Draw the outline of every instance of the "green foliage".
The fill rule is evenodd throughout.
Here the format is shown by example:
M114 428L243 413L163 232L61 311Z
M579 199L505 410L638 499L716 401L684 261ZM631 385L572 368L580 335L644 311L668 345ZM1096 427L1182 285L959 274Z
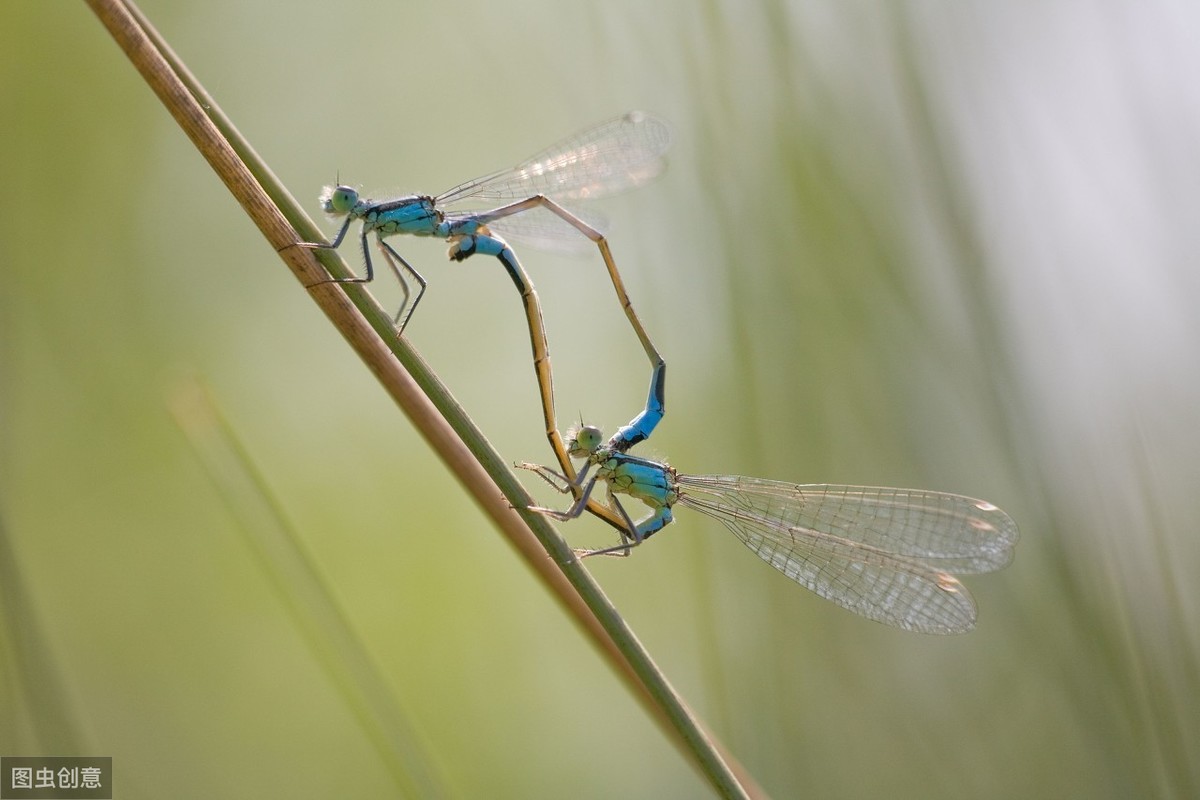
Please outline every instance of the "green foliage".
M146 1L144 10L298 195L331 182L436 192L607 115L641 106L673 120L677 142L664 180L607 204L615 251L634 301L669 363L668 416L646 449L691 472L733 472L789 480L917 486L988 497L1019 520L1024 538L1008 571L967 580L982 609L976 633L948 640L901 634L855 618L798 590L704 520L687 515L628 559L589 565L668 675L773 797L1193 797L1200 786L1200 666L1195 643L1197 346L1192 323L1195 166L1174 115L1198 109L1194 49L1154 2L1136 14L1170 71L1158 73L1118 11L1087 18L1095 37L1076 37L1081 12L973 4L929 14L919 4L702 7L681 3L512 6L364 3L200 4ZM165 399L181 373L202 374L453 793L471 797L698 797L707 787L556 609L326 325L83 6L4 3L0 15L9 42L0 79L7 186L0 213L0 509L5 527L0 618L0 753L112 755L124 797L390 796L397 786L345 695L320 665L168 411ZM548 460L518 300L493 264L444 265L443 244L406 248L431 284L408 334L510 460ZM526 256L547 312L560 409L613 429L644 400L644 359L608 296L598 262ZM580 546L609 544L607 529L581 521L562 531Z

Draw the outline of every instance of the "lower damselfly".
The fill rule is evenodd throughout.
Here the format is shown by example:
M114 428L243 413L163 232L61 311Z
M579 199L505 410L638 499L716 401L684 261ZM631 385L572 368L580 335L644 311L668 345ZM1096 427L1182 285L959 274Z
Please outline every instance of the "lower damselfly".
M585 462L573 479L539 464L521 464L562 492L573 492L577 499L565 512L536 506L529 509L562 521L580 516L598 483L605 483L608 505L623 522L620 545L596 550L577 550L576 555L625 555L674 520L674 507L685 505L717 520L768 564L820 596L863 616L903 630L940 634L965 633L973 628L977 617L974 600L955 574L985 573L1001 569L1011 561L1019 530L1011 517L991 503L959 495L923 490L822 484L798 484L733 475L686 475L664 462L632 455L621 432L606 442L599 428L583 425L567 433L568 454ZM650 508L650 515L634 522L617 495L635 498Z

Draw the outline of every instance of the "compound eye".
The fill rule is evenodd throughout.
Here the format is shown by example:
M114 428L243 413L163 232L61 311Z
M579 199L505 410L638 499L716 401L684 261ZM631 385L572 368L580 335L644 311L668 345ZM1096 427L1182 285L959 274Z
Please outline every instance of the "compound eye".
M577 447L582 450L593 451L603 442L603 434L600 428L593 426L585 426L580 427L575 436L575 442Z
M341 215L349 213L359 201L359 195L356 189L348 186L340 185L336 187L326 187L319 198L323 210L327 213Z

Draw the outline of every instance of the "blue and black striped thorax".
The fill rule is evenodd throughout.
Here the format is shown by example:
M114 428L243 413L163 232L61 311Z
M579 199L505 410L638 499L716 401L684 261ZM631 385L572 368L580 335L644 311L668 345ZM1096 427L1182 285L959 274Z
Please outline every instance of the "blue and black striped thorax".
M444 221L444 214L436 208L434 199L429 196L410 196L386 202L367 204L359 213L364 225L364 233L374 229L384 236L400 233L421 236L437 236Z
M653 507L671 507L679 498L677 471L667 464L616 451L606 447L596 451L594 462L598 467L597 478L606 481L611 491L638 499Z

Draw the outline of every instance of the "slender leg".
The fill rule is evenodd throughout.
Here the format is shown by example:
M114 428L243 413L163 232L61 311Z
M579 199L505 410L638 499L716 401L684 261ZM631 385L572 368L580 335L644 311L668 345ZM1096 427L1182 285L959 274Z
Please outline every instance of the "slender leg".
M350 226L355 219L352 217L347 217L333 242L328 243L320 242L311 243L305 242L290 244L284 247L295 246L310 249L337 249L344 239Z
M595 486L597 479L593 477L583 485L580 497L565 512L537 506L529 506L528 510L536 512L560 521L565 521L578 518L587 508L591 494ZM571 485L578 485L574 481Z
M377 243L388 265L392 270L404 293L404 298L393 321L397 328L398 335L403 335L404 329L414 312L427 287L427 281L411 265L380 236ZM410 292L408 284L404 277L401 267L418 283L420 288L413 303L408 307Z
M564 494L572 493L572 486L580 486L591 467L590 463L583 468L573 481L565 476L547 467L529 462L515 463L516 468L533 472L544 480L548 484L557 491Z
M670 509L663 507L656 509L656 514L639 524L635 524L609 486L607 493L607 506L620 517L622 524L618 529L622 544L598 550L575 549L575 553L580 557L595 555L613 555L628 556L632 547L638 545L650 533L643 533L642 527L652 527L654 532L670 521ZM560 521L566 521L578 518L587 507L598 478L594 477L585 482L586 474L592 465L588 464L573 482L545 467L526 463L517 466L536 473L557 490L566 493L583 483L582 495L565 511L530 505L527 509ZM663 513L667 514L665 522L658 522Z
M669 506L655 506L653 514L637 524L632 523L624 508L610 490L608 496L610 502L627 522L628 528L622 532L622 544L597 550L577 550L576 553L580 558L597 555L628 556L632 547L638 546L649 537L673 521L673 513Z
M638 545L673 521L672 506L643 500L654 512L638 523L634 523L624 507L612 490L612 483L607 486L607 504L621 519L623 524L618 530L621 536L621 544L597 550L575 550L576 554L581 557L596 555L613 555L628 556L631 548ZM532 471L561 493L570 493L573 488L584 483L584 496L565 511L532 506L528 509L562 521L574 519L581 515L585 503L599 477L593 477L585 483L587 473L594 464L590 460L574 481L546 467L526 462L517 464L517 468Z
M366 273L366 277L333 278L323 281L318 281L316 285L324 283L370 283L374 279L372 262L370 256L366 230L362 230L361 235L361 246L364 257ZM295 246L307 249L318 250L322 249L335 250L339 247L344 239L353 220L352 218L348 218L333 241L329 243L315 243L303 242L287 245L287 247Z

